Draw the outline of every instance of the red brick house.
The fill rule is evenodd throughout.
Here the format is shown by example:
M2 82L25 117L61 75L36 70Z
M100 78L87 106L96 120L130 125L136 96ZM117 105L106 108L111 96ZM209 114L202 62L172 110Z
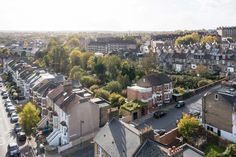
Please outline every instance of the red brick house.
M163 74L151 74L141 78L137 83L136 85L127 87L127 98L129 101L134 100L139 100L148 104L148 109L149 111L157 107L158 106L160 106L165 103L169 103L172 97L173 90L172 85L172 80L167 75Z

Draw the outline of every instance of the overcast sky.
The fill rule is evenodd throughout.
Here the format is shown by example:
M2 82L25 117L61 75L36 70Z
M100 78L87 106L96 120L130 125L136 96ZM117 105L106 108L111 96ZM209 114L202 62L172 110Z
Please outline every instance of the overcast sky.
M64 31L68 30L75 31L105 31L164 31L190 29L215 28L219 26L231 26L236 25L236 0L0 0L0 30L18 30L31 31L35 30L42 31Z

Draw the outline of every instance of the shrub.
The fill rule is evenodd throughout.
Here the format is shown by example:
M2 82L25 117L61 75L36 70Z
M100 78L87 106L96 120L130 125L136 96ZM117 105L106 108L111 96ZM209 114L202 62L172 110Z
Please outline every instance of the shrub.
M124 104L125 102L125 98L119 94L115 93L112 93L109 97L109 101L110 101L112 106L115 107L117 107L118 105L118 107Z
M100 89L96 90L96 97L100 97L104 99L109 100L110 93L109 92L109 91L103 89Z
M109 82L106 86L105 89L111 92L111 93L115 92L113 93L120 93L122 89L122 88L121 84L117 81L113 81Z
M101 88L97 85L92 85L90 88L91 91L94 92L98 89Z

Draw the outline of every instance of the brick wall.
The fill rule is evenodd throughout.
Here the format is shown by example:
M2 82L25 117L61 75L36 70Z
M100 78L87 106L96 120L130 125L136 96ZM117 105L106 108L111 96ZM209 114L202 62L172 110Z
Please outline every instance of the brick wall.
M157 135L156 137L155 135L155 140L156 140L161 143L167 145L173 142L176 138L178 134L178 128L174 128L176 129L173 129L165 134L161 136Z
M232 104L231 104L221 95L215 92L213 93L206 95L208 96L203 97L203 123L206 123L222 130L232 133L232 113L233 109ZM218 96L218 100L215 99L215 95L217 94Z

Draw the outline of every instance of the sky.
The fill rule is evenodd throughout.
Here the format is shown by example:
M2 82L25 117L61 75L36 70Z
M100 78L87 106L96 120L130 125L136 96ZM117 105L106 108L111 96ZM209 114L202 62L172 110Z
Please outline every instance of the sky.
M18 31L164 31L185 30L208 29L214 29L219 26L236 26L236 0L0 0L0 30L11 31L11 30Z

